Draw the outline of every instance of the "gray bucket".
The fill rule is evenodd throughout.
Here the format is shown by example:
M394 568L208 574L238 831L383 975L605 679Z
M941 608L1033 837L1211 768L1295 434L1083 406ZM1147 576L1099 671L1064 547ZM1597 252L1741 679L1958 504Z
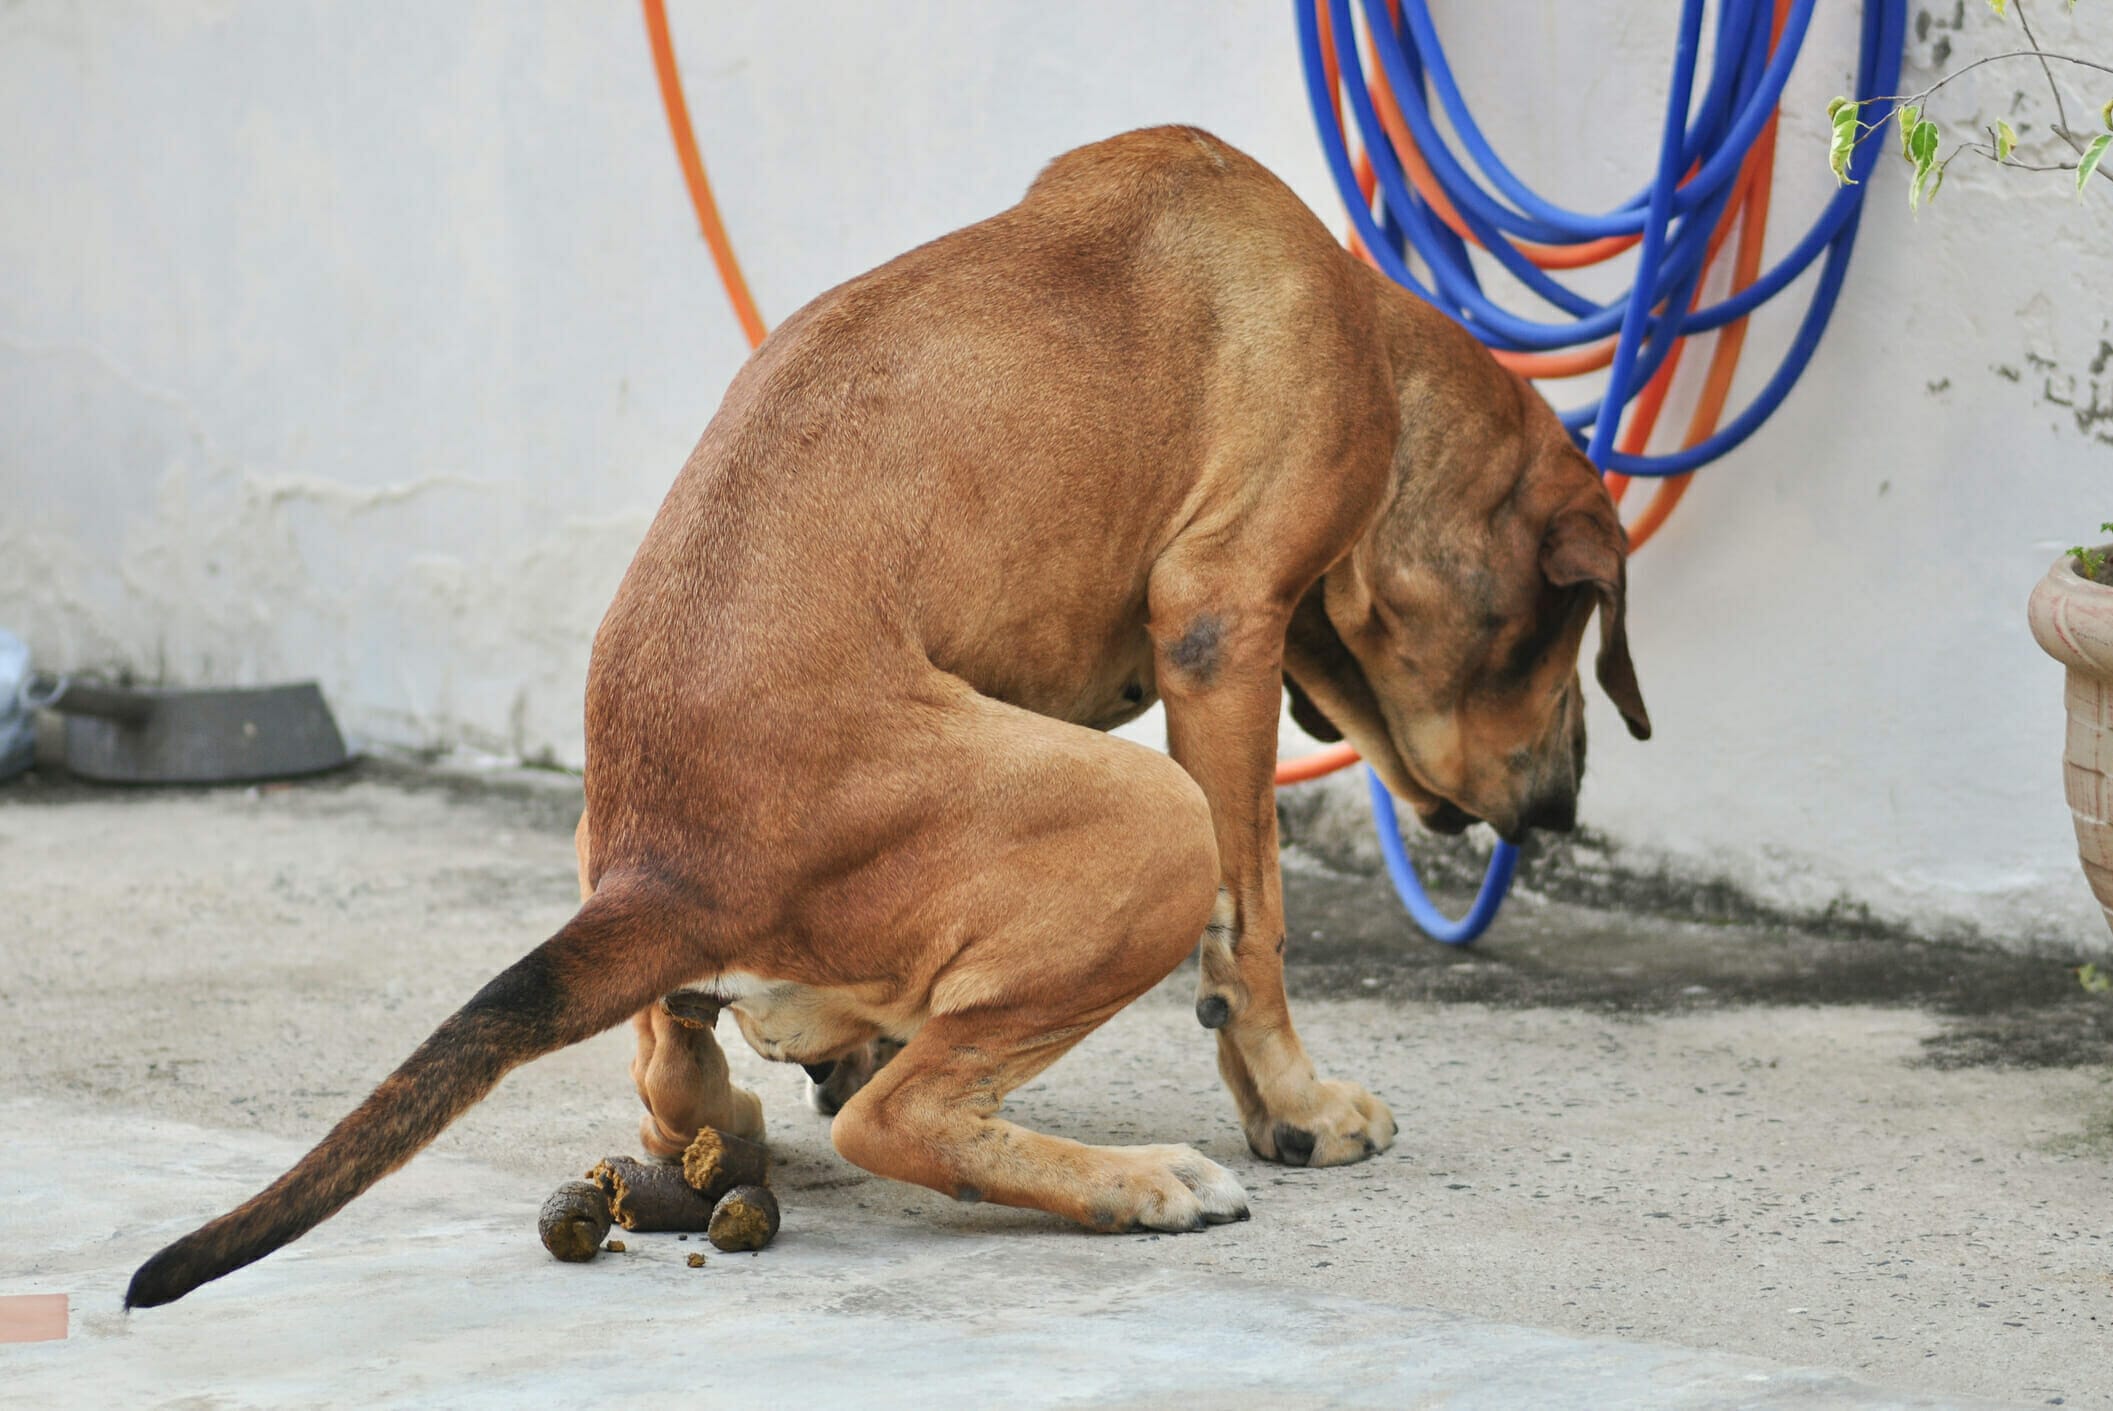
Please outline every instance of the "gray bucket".
M0 630L0 780L8 779L28 769L33 761L35 740L34 715L20 700L21 688L30 675L30 659L27 644L4 630Z

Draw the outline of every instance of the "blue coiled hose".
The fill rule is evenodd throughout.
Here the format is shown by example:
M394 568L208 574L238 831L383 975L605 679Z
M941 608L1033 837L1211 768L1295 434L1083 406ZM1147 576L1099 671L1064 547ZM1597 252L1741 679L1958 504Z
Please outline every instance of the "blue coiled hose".
M1498 349L1545 351L1618 335L1603 397L1558 414L1601 471L1657 478L1689 472L1740 445L1778 407L1808 365L1835 305L1855 242L1865 186L1879 143L1857 149L1845 184L1798 243L1749 286L1707 307L1691 308L1712 232L1734 190L1736 175L1776 107L1809 27L1816 0L1792 0L1772 54L1772 0L1719 0L1709 75L1699 102L1693 100L1703 31L1704 0L1684 0L1654 179L1647 189L1602 215L1573 212L1544 200L1511 171L1486 140L1455 80L1424 0L1399 0L1398 22L1385 0L1360 0L1380 68L1419 149L1460 219L1501 267L1565 318L1541 322L1499 307L1483 293L1466 245L1411 187L1382 126L1360 62L1350 0L1294 0L1305 80L1325 156L1360 239L1382 270ZM1825 257L1806 313L1778 368L1750 404L1719 431L1689 449L1653 455L1620 453L1612 444L1622 411L1662 364L1680 337L1721 327L1746 315L1796 280L1824 251ZM1378 839L1395 889L1419 926L1441 942L1463 946L1483 933L1501 905L1516 867L1517 848L1500 840L1471 912L1457 922L1440 915L1425 893L1403 846L1391 797L1368 769ZM1532 263L1513 242L1568 243L1640 235L1636 278L1626 297L1599 305ZM1905 33L1905 0L1865 0L1855 95L1877 122L1891 109L1881 98L1896 88ZM1343 90L1377 181L1377 216L1361 191L1326 76L1318 7L1326 3ZM1429 107L1433 93L1478 178L1448 144ZM1428 285L1408 267L1411 247L1430 273Z

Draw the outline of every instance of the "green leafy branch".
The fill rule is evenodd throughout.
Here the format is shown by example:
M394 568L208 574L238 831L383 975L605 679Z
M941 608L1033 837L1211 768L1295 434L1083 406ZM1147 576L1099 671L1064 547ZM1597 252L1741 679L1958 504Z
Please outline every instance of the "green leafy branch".
M2029 47L1983 57L1944 75L1919 93L1858 100L1837 97L1827 107L1832 133L1828 162L1839 183L1850 184L1849 165L1859 144L1891 122L1898 122L1902 154L1913 170L1908 193L1911 211L1935 197L1950 162L1964 152L1973 152L2000 165L2024 170L2072 172L2080 197L2094 176L2113 181L2113 170L2102 166L2113 140L2113 98L2099 109L2101 131L2085 134L2071 128L2061 87L2055 80L2053 64L2061 63L2113 76L2113 65L2041 48L2031 28L2025 0L2016 0L2016 15ZM2030 163L2016 158L2017 135L2008 122L2000 120L1986 130L1987 141L1962 141L1943 154L1939 126L1925 115L1928 100L1953 81L1984 65L2024 58L2036 58L2054 98L2057 120L2050 130L2076 153L2073 162ZM1875 122L1862 121L1862 113L1869 107L1889 105ZM2008 0L1987 0L1997 16L2006 16Z
M2075 545L2070 551L2078 566L2079 571L2086 579L2113 586L2113 555L2104 550ZM2099 526L2102 533L2113 534L2113 520Z

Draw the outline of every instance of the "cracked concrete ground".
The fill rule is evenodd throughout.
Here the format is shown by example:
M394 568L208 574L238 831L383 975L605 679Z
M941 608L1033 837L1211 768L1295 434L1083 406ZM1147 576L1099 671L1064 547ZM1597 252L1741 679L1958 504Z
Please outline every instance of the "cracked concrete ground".
M870 1178L836 1158L792 1068L762 1063L726 1029L736 1075L764 1095L786 1218L776 1247L689 1270L675 1236L632 1237L630 1252L581 1267L551 1263L532 1234L539 1196L635 1138L626 1033L611 1034L520 1071L413 1165L294 1247L171 1308L125 1317L117 1296L138 1259L277 1174L489 975L552 931L573 909L569 784L479 786L370 767L326 781L256 790L115 793L33 779L0 789L0 1171L0 1294L70 1293L69 1339L0 1349L0 1376L31 1401L176 1405L597 1403L679 1389L749 1405L948 1405L1951 1406L1971 1400L2113 1407L2113 1000L2086 995L2061 961L1607 915L1522 899L1470 954L1416 940L1379 882L1288 863L1292 982L1304 1035L1323 1065L1388 1097L1403 1125L1396 1149L1359 1167L1315 1172L1265 1166L1246 1153L1179 973L1012 1100L1017 1120L1088 1141L1190 1141L1248 1184L1255 1219L1192 1237L1091 1237L1036 1214L970 1206Z

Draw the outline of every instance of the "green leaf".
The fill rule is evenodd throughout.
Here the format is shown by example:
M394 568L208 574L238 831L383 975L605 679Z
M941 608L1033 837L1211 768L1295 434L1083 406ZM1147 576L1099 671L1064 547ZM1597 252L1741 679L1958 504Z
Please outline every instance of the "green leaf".
M2077 191L2082 194L2092 174L2098 167L2110 143L2113 143L2113 132L2101 134L2092 141L2087 148L2077 170Z
M1908 154L1915 167L1909 191L1910 211L1918 210L1923 203L1933 198L1942 179L1942 169L1936 166L1939 137L1937 126L1928 120L1919 120L1907 137Z
M2101 115L2102 125L2113 131L2113 99L2109 99L2107 103L2101 107Z
M2086 963L2077 969L2078 980L2088 993L2105 993L2113 990L2113 974L2102 969L2094 963Z
M1999 119L1996 126L1996 146L1997 160L2000 162L2008 159L2016 147L2016 134L2007 121Z
M1898 110L1897 123L1903 157L1912 163L1913 159L1909 146L1910 135L1919 123L1921 109L1917 106L1909 105Z
M2006 0L1989 0L1990 7L1999 17L2005 15Z
M1850 184L1847 170L1854 151L1858 133L1859 103L1846 99L1839 99L1830 105L1832 124L1832 139L1829 156L1829 164L1839 184Z
M1837 96L1829 101L1826 110L1830 125L1837 120L1840 111L1843 107L1851 105L1852 100L1843 96Z

